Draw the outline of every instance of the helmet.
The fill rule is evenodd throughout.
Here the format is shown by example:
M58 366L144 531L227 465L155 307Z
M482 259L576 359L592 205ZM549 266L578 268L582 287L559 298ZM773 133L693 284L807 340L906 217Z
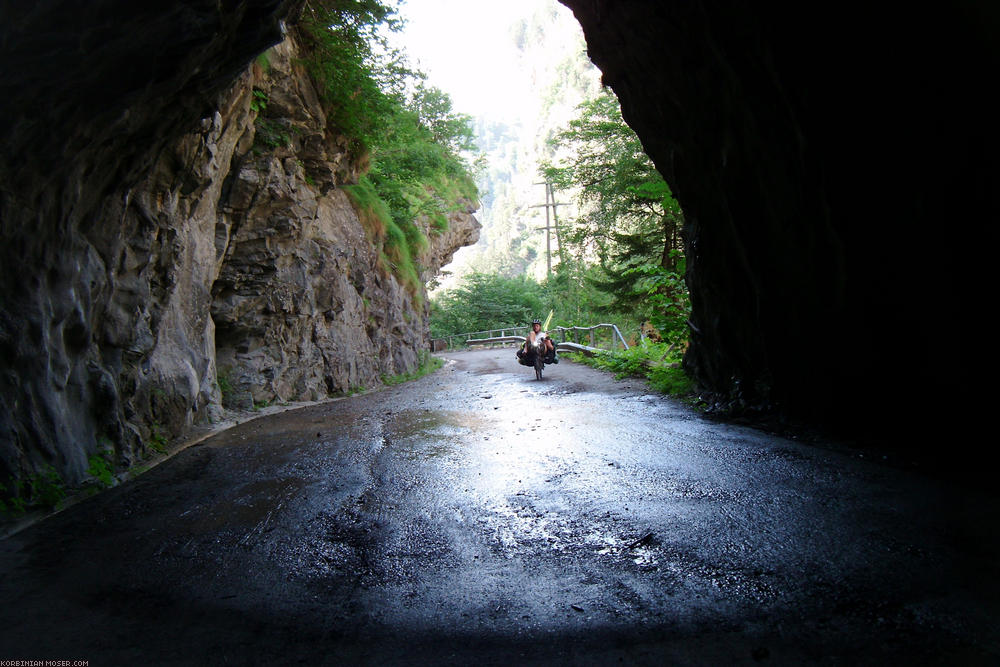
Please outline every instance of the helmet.
M532 325L536 324L540 324L542 323L540 319L537 318L532 320Z

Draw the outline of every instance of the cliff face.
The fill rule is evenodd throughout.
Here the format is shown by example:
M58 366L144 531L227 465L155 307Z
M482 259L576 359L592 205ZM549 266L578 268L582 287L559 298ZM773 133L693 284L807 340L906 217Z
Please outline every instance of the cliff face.
M0 480L24 479L51 466L67 485L84 479L90 455L111 446L118 466L130 466L165 439L219 418L223 402L242 409L263 402L312 399L377 384L382 376L414 370L418 351L428 348L426 295L410 293L380 265L377 240L368 237L341 186L357 179L357 167L347 159L346 140L328 129L311 83L295 62L295 43L288 38L268 52L268 63L255 63L207 98L216 102L200 109L201 120L184 123L180 116L163 129L169 139L133 135L113 154L101 143L51 171L26 170L9 161L3 163L0 329ZM468 210L451 215L449 232L429 235L430 248L420 260L428 277L461 245L476 241L479 226ZM153 115L147 100L132 101L123 113ZM276 18L292 10L286 5L267 6ZM116 155L102 172L101 157ZM97 121L93 134L106 129Z
M311 82L294 65L294 46L289 40L267 53L267 65L251 72L252 85L239 87L260 110L255 126L247 124L224 181L215 227L215 242L221 265L212 290L211 316L216 326L217 363L225 385L232 386L234 403L309 400L379 383L380 377L414 370L418 350L426 348L427 317L424 293L412 294L380 266L378 244L368 237L346 194L336 186L357 181L356 167L346 158L346 139L329 134ZM451 215L447 234L434 233L425 225L431 248L419 260L430 277L457 248L477 240L479 226L470 203L465 212Z

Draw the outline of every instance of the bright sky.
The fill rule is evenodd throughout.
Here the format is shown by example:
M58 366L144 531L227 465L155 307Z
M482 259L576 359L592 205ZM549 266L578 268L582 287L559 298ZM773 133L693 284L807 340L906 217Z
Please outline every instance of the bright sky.
M529 94L526 77L518 72L517 51L510 36L510 26L518 17L529 15L538 0L404 0L399 12L408 22L402 34L392 36L393 41L399 41L408 54L413 65L427 73L429 83L449 94L457 111L476 116L502 117L517 111L519 101Z

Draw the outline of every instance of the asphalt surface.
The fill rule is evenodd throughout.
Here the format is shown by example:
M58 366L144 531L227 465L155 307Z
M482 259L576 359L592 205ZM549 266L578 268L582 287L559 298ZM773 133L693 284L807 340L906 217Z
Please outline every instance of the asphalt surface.
M249 421L193 446L145 474L0 541L0 660L87 660L89 665L192 664L999 664L1000 554L997 498L832 445L807 444L705 419L688 407L652 393L638 380L620 380L568 361L548 368L541 382L506 349L449 354L447 367L414 383Z

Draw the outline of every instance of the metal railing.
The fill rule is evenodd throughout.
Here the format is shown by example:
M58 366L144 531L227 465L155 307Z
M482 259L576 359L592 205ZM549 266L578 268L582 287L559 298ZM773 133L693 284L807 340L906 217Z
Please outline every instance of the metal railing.
M560 333L561 337L561 342L570 342L579 343L579 340L572 340L577 338L579 334L584 332L588 335L590 343L589 347L599 349L597 343L597 333L601 330L608 330L611 338L611 345L610 349L614 349L619 342L624 350L628 350L629 346L616 325L607 323L602 323L587 327L557 327L553 330ZM567 334L571 340L567 341Z
M482 344L481 340L488 340L492 343L501 344L505 342L523 342L530 326L522 325L479 331L455 334L435 340L440 341L446 341L446 349L454 349L468 345L470 340L476 341L471 344ZM435 350L439 349L435 346Z
M619 345L626 351L629 347L617 326L613 324L604 323L586 327L554 327L548 331L557 348L597 352L606 349L616 349ZM435 340L447 342L447 349L454 349L459 346L478 345L496 346L511 343L521 344L525 339L530 326L518 326L458 334ZM589 341L590 345L581 344L579 340L584 334Z

